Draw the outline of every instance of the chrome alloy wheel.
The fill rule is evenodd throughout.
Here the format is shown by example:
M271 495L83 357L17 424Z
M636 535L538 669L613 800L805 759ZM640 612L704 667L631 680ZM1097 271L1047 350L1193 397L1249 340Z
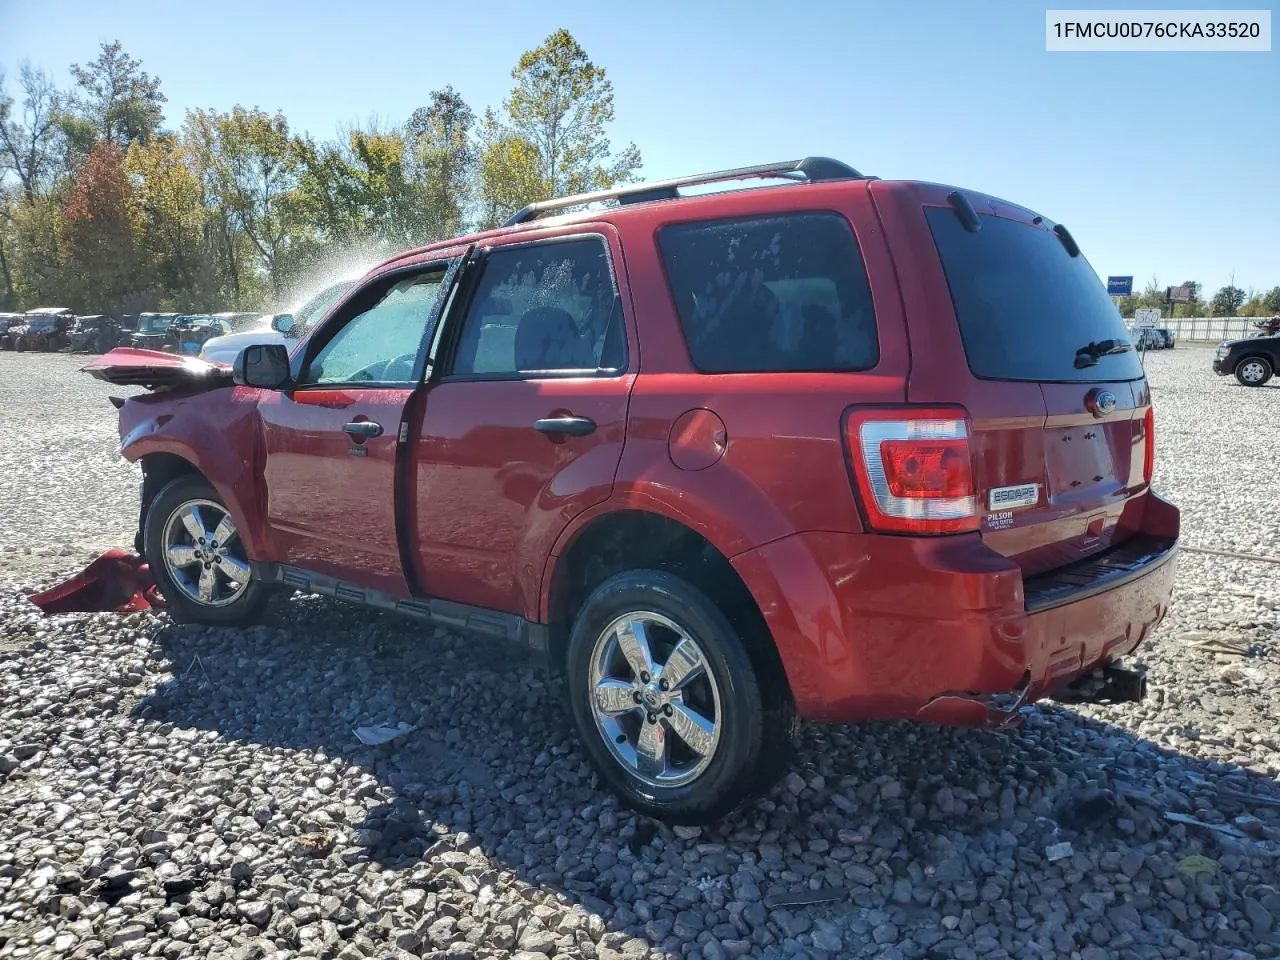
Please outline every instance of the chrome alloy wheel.
M674 788L692 782L707 769L719 745L722 718L720 693L704 654L696 642L672 620L654 612L636 611L617 618L603 630L595 642L590 659L589 684L592 712L598 731L614 757L635 777L650 787Z
M1267 373L1265 365L1261 361L1254 359L1243 361L1239 368L1239 374L1242 379L1250 383L1259 383L1265 378Z
M207 607L222 607L234 602L249 586L251 568L245 556L234 522L224 506L209 500L201 499L186 502L170 515L163 530L164 561L168 575L188 599Z

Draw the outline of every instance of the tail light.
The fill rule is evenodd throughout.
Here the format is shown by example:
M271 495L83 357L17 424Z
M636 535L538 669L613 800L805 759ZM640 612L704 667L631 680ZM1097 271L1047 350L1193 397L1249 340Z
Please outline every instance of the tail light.
M893 410L853 410L847 415L845 430L854 478L872 528L883 531L922 534L941 534L978 530L977 500L974 485L967 418L963 410L904 408Z
M1154 440L1154 408L1149 406L1144 417L1144 432L1145 436L1144 459L1144 479L1147 484L1151 483L1154 473L1154 455L1155 451Z

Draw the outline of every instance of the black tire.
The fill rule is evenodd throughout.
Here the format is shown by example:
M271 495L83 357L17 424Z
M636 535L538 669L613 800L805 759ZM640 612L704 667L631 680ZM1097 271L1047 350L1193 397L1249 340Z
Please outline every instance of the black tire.
M145 556L171 617L175 622L214 625L234 625L250 622L258 617L272 592L269 585L250 577L246 585L233 598L220 604L206 603L184 591L175 580L165 559L165 535L170 522L180 523L179 513L198 500L225 510L225 505L212 485L199 474L187 474L170 481L152 500L145 518L143 538ZM245 560L244 551L242 547L234 549L236 559ZM205 514L217 512L208 508L202 508ZM238 534L230 543L238 543Z
M1249 356L1240 360L1237 364L1234 373L1238 382L1245 386L1252 387L1260 387L1269 381L1274 373L1274 368L1269 359L1263 356Z
M574 721L586 751L607 787L637 812L674 824L700 825L719 819L745 800L767 788L785 768L790 752L793 712L789 698L769 710L763 686L744 641L715 602L701 590L669 572L636 570L615 575L596 588L578 611L567 646L565 678ZM689 782L672 786L648 784L614 754L596 720L591 675L592 661L598 639L619 617L644 611L670 620L701 649L705 666L719 691L719 739L705 768ZM643 730L643 706L628 720ZM670 732L677 741L669 750L681 749L678 734ZM665 731L673 731L669 724L660 720Z

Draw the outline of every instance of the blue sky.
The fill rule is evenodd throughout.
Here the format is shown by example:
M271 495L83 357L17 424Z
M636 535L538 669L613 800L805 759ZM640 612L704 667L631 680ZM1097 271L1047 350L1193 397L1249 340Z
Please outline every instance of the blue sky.
M1280 285L1280 52L1218 53L1048 53L1044 51L1045 5L1022 3L863 3L822 0L752 9L744 3L652 0L645 4L487 0L483 5L378 1L343 5L287 0L221 0L213 4L125 0L0 0L0 64L11 79L24 58L66 83L70 63L92 60L100 42L116 39L162 81L172 125L191 107L282 109L296 127L330 137L341 123L371 118L399 123L435 89L451 83L477 111L502 103L518 56L563 25L606 70L616 92L615 143L635 142L642 149L646 179L815 154L830 155L881 177L934 180L994 193L1067 223L1100 274L1133 274L1139 287L1155 274L1163 285L1194 278L1212 292L1232 278L1243 288Z

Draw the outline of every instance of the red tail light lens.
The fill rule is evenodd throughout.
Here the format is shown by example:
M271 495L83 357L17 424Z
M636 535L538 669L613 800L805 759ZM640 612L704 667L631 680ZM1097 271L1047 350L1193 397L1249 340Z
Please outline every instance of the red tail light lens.
M889 491L895 497L902 499L951 499L971 496L973 492L972 477L967 439L939 439L935 440L882 440L880 446L880 454Z
M1154 455L1155 451L1154 438L1154 407L1148 407L1144 420L1145 445L1144 450L1144 479L1150 485L1154 474Z
M846 421L846 434L855 481L872 529L915 534L934 534L964 532L978 529L978 516L972 468L967 415L960 409L922 410L916 407L890 410L851 410Z

